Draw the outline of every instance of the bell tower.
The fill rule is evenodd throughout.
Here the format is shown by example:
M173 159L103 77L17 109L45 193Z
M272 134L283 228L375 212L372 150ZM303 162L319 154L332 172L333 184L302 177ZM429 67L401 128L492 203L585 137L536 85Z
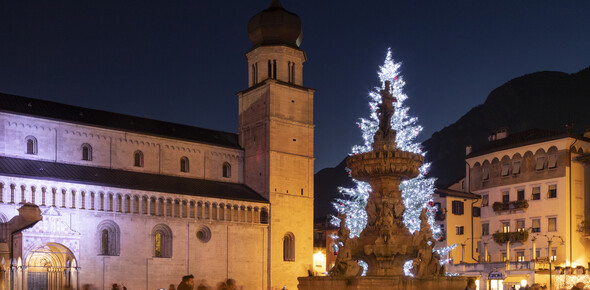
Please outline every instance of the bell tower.
M313 145L314 130L313 119L313 98L314 90L303 86L303 64L307 58L304 51L299 48L302 36L300 19L297 15L284 9L278 0L273 0L270 6L253 17L248 24L248 33L253 45L252 49L245 54L248 62L248 88L238 93L239 99L239 142L245 150L245 183L268 199L270 203L268 265L268 287L279 288L297 289L297 277L308 276L307 270L311 269L313 260L313 200L314 196L313 179L314 168Z

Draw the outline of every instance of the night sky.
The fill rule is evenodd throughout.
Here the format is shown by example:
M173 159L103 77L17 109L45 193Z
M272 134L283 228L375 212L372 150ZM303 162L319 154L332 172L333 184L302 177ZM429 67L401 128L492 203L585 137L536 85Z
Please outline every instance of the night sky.
M420 140L425 140L435 132L456 121L471 108L484 102L490 91L515 77L542 70L553 70L571 73L590 66L590 1L338 1L282 0L283 7L301 16L303 27L303 48L308 59L304 66L304 85L315 89L315 144L316 170L337 165L361 138L355 122L368 114L367 93L379 83L376 72L384 59L387 48L391 46L395 61L401 61L411 112L425 128ZM238 100L235 93L247 87L247 65L244 55L251 47L247 32L247 20L270 4L270 0L164 1L18 1L0 0L0 92L237 133L238 119Z

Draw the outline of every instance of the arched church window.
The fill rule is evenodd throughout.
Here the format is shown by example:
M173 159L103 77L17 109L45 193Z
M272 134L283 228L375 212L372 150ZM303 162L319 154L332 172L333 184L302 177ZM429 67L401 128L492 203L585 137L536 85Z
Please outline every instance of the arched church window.
M224 178L225 177L227 178L231 177L231 165L227 162L226 161L223 165L222 173Z
M293 233L289 232L284 236L283 241L283 260L286 261L295 261L295 239Z
M138 150L134 152L134 166L137 167L143 167L144 165L144 159L142 151Z
M26 146L26 154L29 154L36 155L38 151L37 150L37 139L33 136L27 136L26 138L25 136Z
M99 255L114 256L118 256L120 253L120 230L117 224L113 221L109 220L105 220L98 224L98 236L100 248L99 251Z
M92 148L90 144L85 143L81 145L82 151L82 160L89 161L93 160L92 159Z
M168 258L172 257L172 232L168 225L160 224L155 226L152 232L153 240L154 257L164 258Z
M108 249L109 251L108 244L108 232L105 228L105 230L102 230L101 248L101 254L104 255L108 255Z
M266 208L262 208L260 212L260 223L263 224L268 224L268 210Z
M189 159L186 157L182 157L180 160L180 171L183 172L189 172Z

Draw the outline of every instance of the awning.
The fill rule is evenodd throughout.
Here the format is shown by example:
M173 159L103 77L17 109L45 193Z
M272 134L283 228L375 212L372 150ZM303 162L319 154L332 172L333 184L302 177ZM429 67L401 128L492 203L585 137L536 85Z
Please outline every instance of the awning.
M504 278L503 283L516 283L521 284L519 283L523 280L527 280L527 276L523 275L518 275L520 276L508 276L505 280Z

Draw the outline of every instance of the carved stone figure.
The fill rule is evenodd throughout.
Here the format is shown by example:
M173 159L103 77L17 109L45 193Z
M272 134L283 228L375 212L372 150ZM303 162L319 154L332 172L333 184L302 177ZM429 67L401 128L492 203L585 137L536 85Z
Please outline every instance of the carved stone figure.
M416 277L439 276L444 274L444 270L440 263L440 255L432 250L435 240L432 236L432 230L428 222L428 218L426 213L427 209L425 207L420 214L421 226L420 231L416 232L414 236L414 244L419 248L417 257L413 259L413 273Z
M339 214L337 216L340 220L340 228L337 234L339 238L335 241L339 246L339 251L335 263L334 267L329 271L329 276L356 276L360 274L360 267L356 261L352 260L351 248L354 247L355 242L349 238L350 230L346 226L346 214Z
M377 111L379 118L379 128L377 133L376 133L374 141L381 141L379 140L387 141L392 140L393 142L395 141L396 133L391 126L391 119L394 113L395 109L393 103L398 100L391 94L390 89L390 82L385 80L385 88L382 90L380 92L382 98L381 102L378 106Z

